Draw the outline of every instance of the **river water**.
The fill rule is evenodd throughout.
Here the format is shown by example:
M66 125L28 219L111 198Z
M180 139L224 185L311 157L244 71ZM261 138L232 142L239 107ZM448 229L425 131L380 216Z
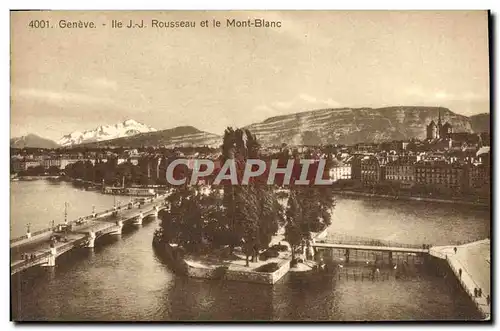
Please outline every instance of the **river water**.
M410 277L371 281L347 279L330 275L317 275L313 280L306 278L297 279L290 274L274 286L218 281L187 279L174 275L152 250L152 236L157 225L154 221L139 228L126 231L119 237L103 239L91 250L71 252L59 258L55 269L35 268L11 277L12 317L16 320L111 321L226 320L331 320L335 321L372 320L407 320L478 319L477 312L465 293L458 288L455 279L446 279L429 269ZM329 230L330 235L343 234L395 241L405 243L422 243L445 244L488 237L490 228L490 211L450 205L344 197L337 197L333 223ZM48 226L51 220L62 221L64 212L64 202L68 202L68 220L88 214L94 204L97 211L108 208L114 203L114 197L77 189L67 183L53 183L41 181L11 183L11 232L12 236L24 234L26 223L30 222L34 230Z

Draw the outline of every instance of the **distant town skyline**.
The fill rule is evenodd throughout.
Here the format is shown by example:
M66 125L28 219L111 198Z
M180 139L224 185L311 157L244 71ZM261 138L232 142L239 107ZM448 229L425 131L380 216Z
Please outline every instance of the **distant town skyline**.
M269 117L323 108L402 106L441 106L466 116L489 112L489 82L488 15L486 11L398 11L285 11L221 12L199 11L153 12L11 12L11 137L32 133L56 141L66 134L133 119L159 130L188 125L220 135L227 126L243 126L262 121ZM109 27L113 19L127 22L131 19L149 24L152 19L168 22L177 20L196 21L196 28L159 29L150 27L143 29L113 29ZM28 27L30 21L43 19L57 25L60 20L96 22L96 29L76 29L64 28L36 29ZM237 28L225 26L227 19L245 20L249 17L281 22L281 28ZM199 22L206 19L222 21L222 27L201 27Z

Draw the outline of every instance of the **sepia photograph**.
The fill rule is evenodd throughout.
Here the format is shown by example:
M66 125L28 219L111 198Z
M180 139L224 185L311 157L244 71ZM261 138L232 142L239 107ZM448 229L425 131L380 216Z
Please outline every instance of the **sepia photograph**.
M491 261L492 205L490 113L492 79L490 70L492 15L488 10L155 10L10 10L10 322L433 322L492 323Z

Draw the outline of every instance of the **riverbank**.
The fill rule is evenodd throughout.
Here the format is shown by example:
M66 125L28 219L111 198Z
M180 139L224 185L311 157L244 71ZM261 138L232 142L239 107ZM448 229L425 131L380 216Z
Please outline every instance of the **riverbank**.
M396 200L403 200L416 201L431 202L440 203L455 204L475 206L489 208L491 204L480 202L476 202L465 200L458 200L441 199L424 197L400 195L400 196L389 195L370 193L364 192L350 191L346 191L334 190L334 194L349 196L356 196L369 197L382 198Z
M11 177L11 181L25 181L42 180L46 179L47 180L58 180L62 177L61 176L53 175L42 175L38 176L21 176Z
M491 297L490 286L491 281L490 277L491 273L490 268L491 261L490 240L486 239L459 246L444 246L432 247L430 251L431 255L440 259L446 260L451 269L468 295L475 304L477 308L482 314L485 320L491 319L491 306L489 301ZM479 297L475 291L481 289L481 294Z

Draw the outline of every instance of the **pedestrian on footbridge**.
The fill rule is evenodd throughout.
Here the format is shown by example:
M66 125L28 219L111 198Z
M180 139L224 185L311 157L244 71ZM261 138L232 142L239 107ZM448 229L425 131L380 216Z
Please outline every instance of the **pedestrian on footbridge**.
M474 297L477 297L478 296L478 292L477 288L474 288Z
M462 270L460 267L459 272L459 278L461 278L462 274Z
M456 255L457 252L457 247L454 247L454 251Z

